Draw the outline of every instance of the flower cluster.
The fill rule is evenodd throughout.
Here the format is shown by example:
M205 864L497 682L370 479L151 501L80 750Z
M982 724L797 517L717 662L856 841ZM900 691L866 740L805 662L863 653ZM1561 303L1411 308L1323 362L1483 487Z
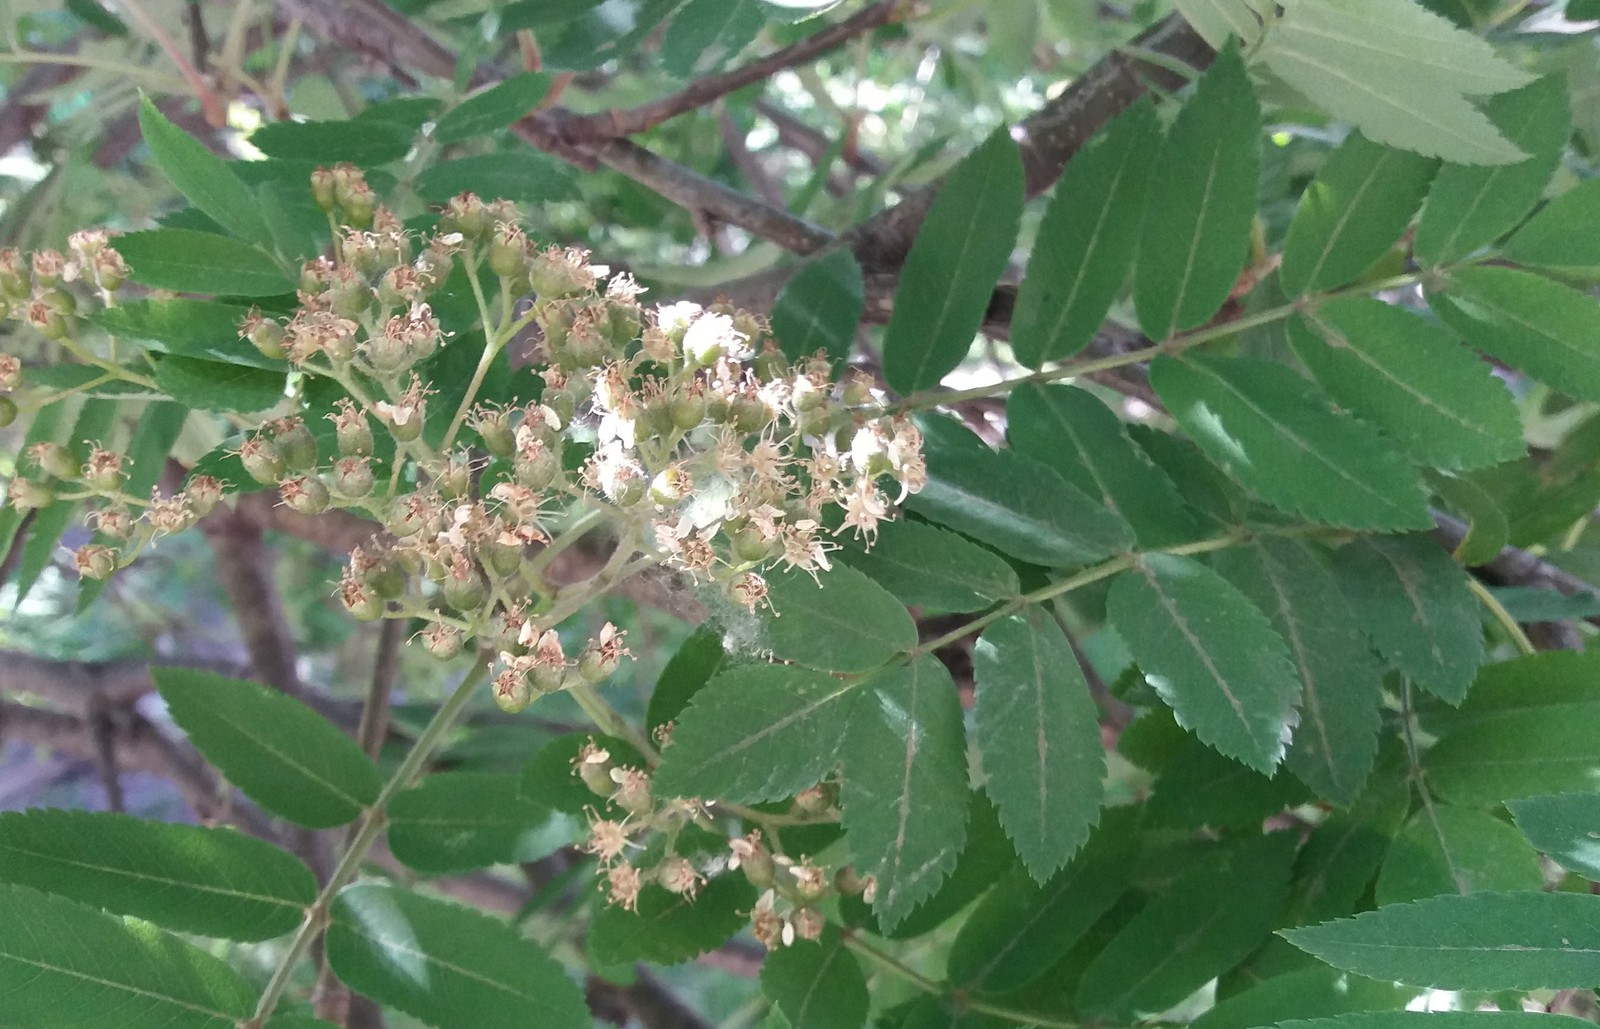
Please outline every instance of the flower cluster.
M635 910L643 887L652 884L691 901L710 877L740 873L761 892L750 914L753 935L770 949L819 937L824 927L823 902L834 896L858 896L870 904L876 892L875 882L847 865L830 872L807 858L796 859L767 849L760 829L730 839L723 855L678 852L682 831L691 824L714 831L713 805L693 800L658 801L652 794L649 773L640 768L616 764L611 753L591 740L580 749L572 770L596 796L620 811L620 819L588 810L588 837L582 848L599 859L604 889L611 903ZM818 787L795 798L795 814L823 819L836 817L828 790ZM664 842L659 848L646 841L653 832Z
M762 319L726 304L645 306L635 280L590 263L586 252L533 244L512 205L463 194L446 205L433 232L418 237L376 199L358 169L344 165L314 173L310 190L337 229L333 247L300 269L297 309L287 318L252 311L238 329L251 347L298 370L298 390L239 441L235 451L243 476L277 490L283 505L308 516L339 508L359 512L384 528L351 554L336 594L356 618L420 618L422 644L444 659L469 649L491 655L495 698L512 711L549 692L604 681L627 655L621 632L609 625L569 658L555 628L583 599L547 575L554 556L594 525L609 525L619 542L605 572L587 585L601 589L642 566L662 563L752 609L765 603L771 568L826 571L837 532L871 536L894 502L925 482L920 433L910 421L880 413L864 378L835 382L825 359L786 359ZM197 475L180 495L146 501L122 496L123 458L97 446L83 463L66 447L41 443L32 456L45 476L14 478L9 499L24 509L53 503L63 482L82 486L70 498L99 497L98 540L75 556L81 573L103 578L157 534L186 528L222 500L224 483ZM85 286L109 296L128 272L103 233L74 236L70 254L0 252L0 304L79 357L92 358L73 321ZM499 352L527 336L535 338L542 386L535 397L481 396L487 373ZM440 405L435 356L468 331L482 350L465 398ZM479 312L476 324L444 323L432 305L449 282L453 301L469 290ZM20 363L0 359L0 390L20 383Z

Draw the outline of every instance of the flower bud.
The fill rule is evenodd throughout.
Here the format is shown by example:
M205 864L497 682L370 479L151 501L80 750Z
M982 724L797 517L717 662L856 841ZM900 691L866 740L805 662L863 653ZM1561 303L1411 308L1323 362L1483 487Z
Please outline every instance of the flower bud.
M33 281L36 288L44 288L53 287L60 283L67 270L67 260L60 252L53 249L42 249L31 254L31 265Z
M791 918L791 923L794 927L796 937L803 940L818 940L823 933L826 924L824 916L814 908L804 907L797 910Z
M491 228L491 215L481 199L471 192L467 192L450 199L440 217L439 226L442 232L459 233L467 241L476 241Z
M10 504L20 512L47 507L55 502L55 494L48 486L37 481L20 477L16 477L11 480L7 488L7 497Z
M344 457L335 462L332 470L331 483L333 491L347 499L353 500L365 498L371 495L375 487L375 479L368 459L364 457Z
M105 580L117 569L117 553L105 545L91 543L79 547L73 554L75 568L81 577L94 580Z
M592 793L600 797L609 797L615 793L618 785L610 776L614 768L611 762L609 751L594 745L592 741L581 748L577 759L574 763L576 773Z
M21 359L12 354L0 354L0 390L8 391L14 391L22 387L23 375L23 365Z
M337 449L342 457L357 457L370 455L373 450L373 435L364 413L352 402L347 399L341 399L338 411L328 416L335 424Z
M506 459L511 457L515 450L515 440L510 425L510 414L503 409L478 407L474 409L469 419L469 425L478 433L486 451L495 458Z
M392 506L385 520L385 528L398 539L406 539L423 531L432 519L432 508L425 498L415 493L401 498Z
M464 640L464 633L456 627L436 622L422 633L424 645L432 656L441 660L448 660L457 656L463 648Z
M81 470L83 481L98 492L114 493L120 490L125 475L122 469L123 459L122 455L97 447L93 447L87 461Z
M108 506L93 512L90 517L96 531L104 537L118 541L125 541L131 538L134 528L134 520L126 508L121 506Z
M691 862L679 855L669 855L662 860L655 870L655 878L663 888L674 894L684 896L692 899L703 881Z
M461 500L467 497L471 490L472 471L469 457L462 452L455 452L449 455L434 481L433 486L444 499L452 501Z
M286 332L281 324L264 318L256 311L252 310L251 314L242 325L242 333L263 356L275 360L283 359L286 354L284 343Z
M318 456L316 440L302 419L296 417L289 417L270 423L272 440L289 472L304 472L316 466Z
M612 780L617 783L617 791L611 796L612 801L633 814L648 815L655 809L648 774L641 770L633 768L613 768L610 773Z
M514 666L504 669L494 680L493 693L496 704L507 713L517 713L529 706L535 695L526 675Z
M317 475L312 474L289 479L280 484L280 495L284 505L301 514L316 515L325 512L330 505L331 499L328 488Z
M450 606L461 612L473 612L482 607L489 597L488 585L479 569L468 559L460 556L449 570L442 585L443 598Z
M244 441L239 450L241 462L247 474L256 482L265 485L275 485L287 474L287 466L276 446L268 437L258 434Z
M495 231L487 248L487 262L491 270L498 276L509 279L526 278L527 240L522 230L512 222L500 225Z
M347 575L341 580L339 594L341 601L352 616L361 621L374 621L384 614L384 602L370 586L351 577Z
M332 213L336 205L336 183L334 174L329 169L319 166L312 171L310 178L311 191L314 202L324 213Z
M26 305L24 317L28 324L43 337L50 340L58 340L65 337L69 330L69 322L61 312L43 299L33 299Z
M40 468L49 475L62 480L76 480L82 472L82 466L78 459L64 446L51 442L39 442L29 448L29 454Z
M26 299L31 293L31 271L18 248L9 248L0 249L0 296L13 302L19 302Z
M203 518L211 513L220 503L224 490L224 483L210 475L196 475L189 480L184 491L189 501L189 505L197 518Z

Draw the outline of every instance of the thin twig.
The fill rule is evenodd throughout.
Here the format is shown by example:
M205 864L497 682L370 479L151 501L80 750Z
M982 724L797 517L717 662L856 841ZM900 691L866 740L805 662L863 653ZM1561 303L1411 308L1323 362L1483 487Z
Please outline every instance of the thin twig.
M615 137L639 134L678 116L704 107L716 100L768 78L783 70L809 62L855 38L892 22L903 5L899 0L881 0L848 19L828 26L809 36L762 58L724 73L698 78L678 93L641 106L564 119L563 126L572 140L596 142Z
M214 128L220 128L226 124L226 109L221 99L173 40L149 14L139 0L123 0L123 9L164 52L177 68L191 91L200 102L208 124Z
M362 711L356 739L363 749L376 760L384 740L388 733L390 701L397 673L400 648L404 642L407 623L404 619L391 618L383 620L374 657L372 677Z

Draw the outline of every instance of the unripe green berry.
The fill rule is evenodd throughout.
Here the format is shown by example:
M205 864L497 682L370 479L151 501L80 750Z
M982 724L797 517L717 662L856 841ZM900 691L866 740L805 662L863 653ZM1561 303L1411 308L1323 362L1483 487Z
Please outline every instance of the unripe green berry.
M0 429L12 424L18 415L18 408L15 402L8 397L0 396Z
M368 460L364 457L346 457L335 462L332 471L332 488L334 492L347 499L362 499L371 495L375 487L375 478Z
M55 500L54 491L44 484L27 478L18 477L11 480L7 489L8 502L16 509L23 512L50 506Z
M289 472L304 472L316 466L318 456L316 440L302 420L298 418L287 418L275 423L272 440Z
M448 660L457 656L463 648L464 633L456 627L437 623L422 633L424 644L429 653L440 660Z
M265 485L277 484L287 473L287 465L275 444L269 439L259 435L249 438L241 445L240 454L241 462L247 474L256 482Z
M284 504L292 510L302 514L315 515L325 512L331 504L331 497L327 487L318 476L312 474L283 481L280 485L280 494Z
M488 586L479 570L469 562L463 561L448 573L442 585L443 596L450 606L461 612L477 611L487 601L489 594Z
M64 480L76 480L82 472L81 462L64 446L50 442L42 442L32 446L29 452L41 469L53 477Z

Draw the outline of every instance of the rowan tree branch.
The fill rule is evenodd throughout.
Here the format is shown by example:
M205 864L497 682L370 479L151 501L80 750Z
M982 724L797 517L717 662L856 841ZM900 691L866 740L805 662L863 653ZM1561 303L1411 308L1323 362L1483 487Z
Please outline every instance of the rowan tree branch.
M781 71L812 61L853 39L895 21L905 7L903 0L881 0L849 18L827 26L800 40L769 55L723 73L697 78L683 89L665 98L629 109L618 109L564 119L563 128L574 142L597 142L610 138L641 133L680 115L694 111L745 87L767 79Z
M268 685L291 696L303 697L306 692L295 668L297 649L273 572L275 556L267 546L260 523L227 505L221 505L199 523L211 547L217 576L230 601L237 624L257 677Z

